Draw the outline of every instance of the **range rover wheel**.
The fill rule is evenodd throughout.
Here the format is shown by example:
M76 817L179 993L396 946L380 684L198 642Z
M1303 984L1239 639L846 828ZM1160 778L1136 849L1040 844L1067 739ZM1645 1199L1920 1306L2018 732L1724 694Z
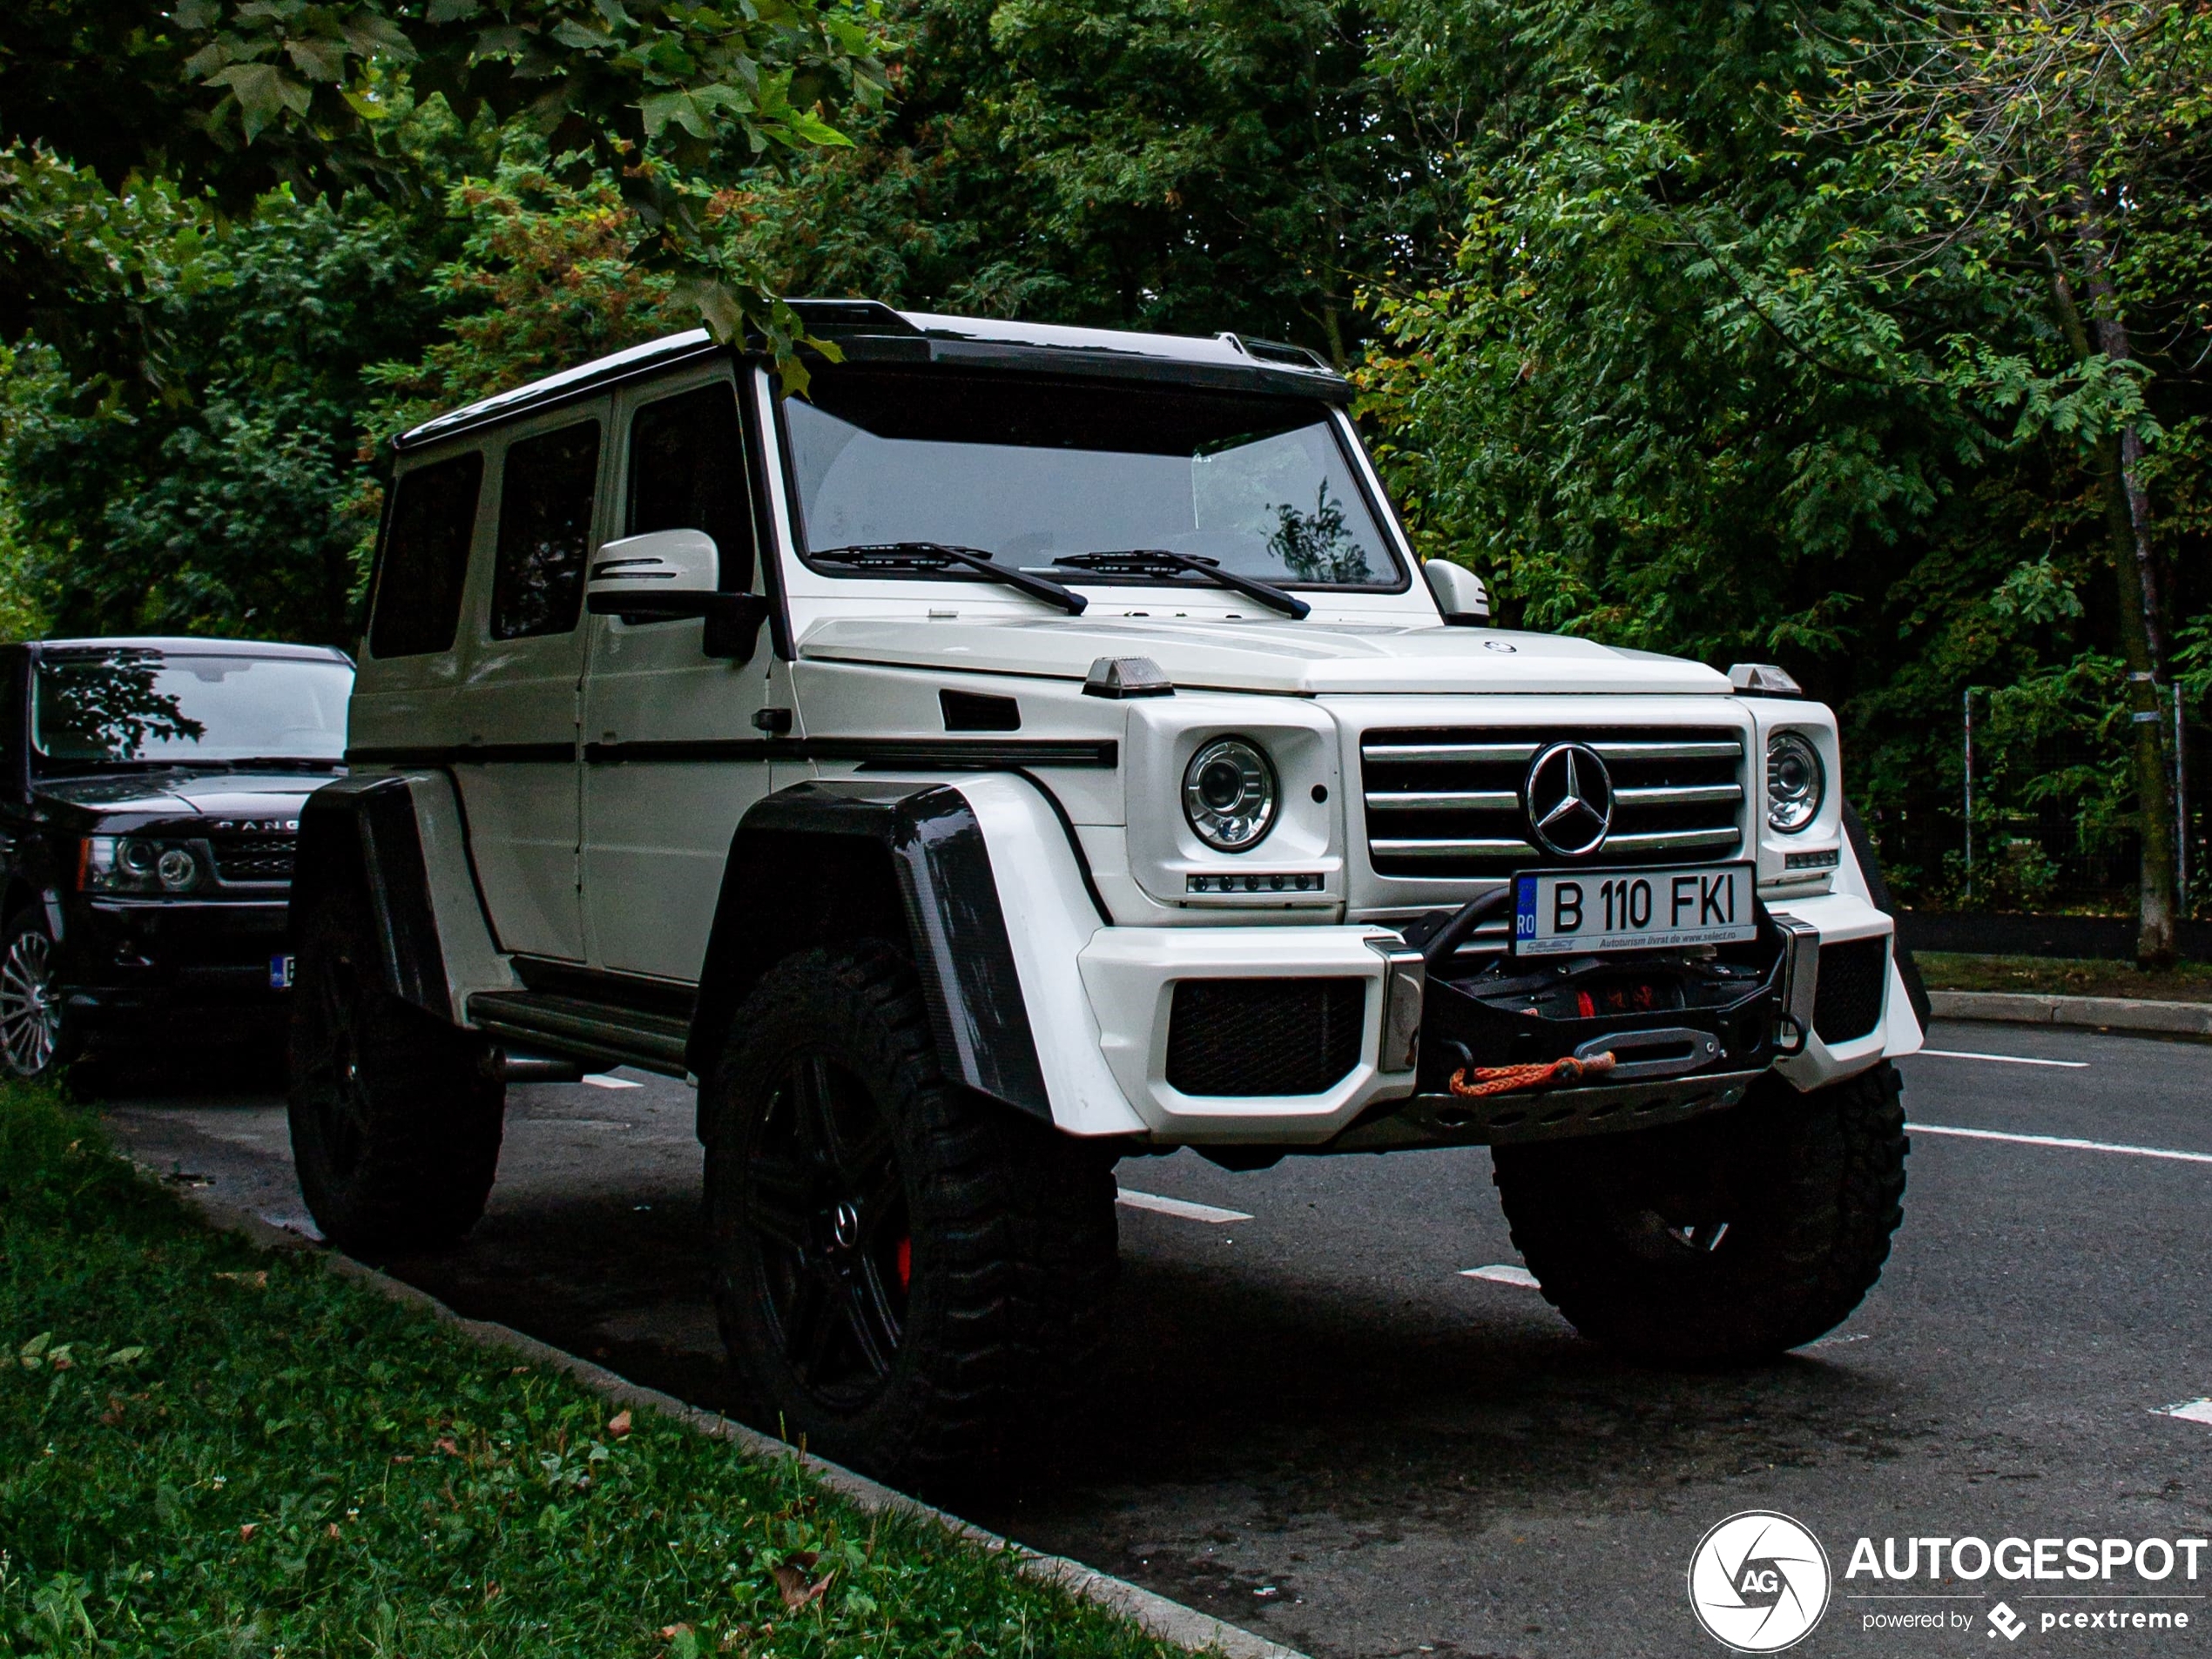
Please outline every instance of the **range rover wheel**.
M1675 1127L1639 1133L1494 1149L1494 1174L1514 1240L1547 1298L1586 1336L1635 1357L1672 1362L1735 1364L1777 1354L1822 1336L1851 1313L1878 1278L1900 1219L1907 1143L1897 1070L1888 1063L1804 1096L1770 1076L1737 1108Z
M4 952L0 952L0 1062L15 1078L37 1079L50 1076L65 1057L62 995L57 981L57 947L42 911L34 906L21 910L6 923Z
M1107 1157L1044 1125L948 1085L938 1072L921 995L910 968L887 946L801 952L772 970L733 1020L728 1042L703 1092L707 1196L719 1321L730 1356L762 1425L885 1479L932 1484L989 1468L1069 1405L1102 1345L1116 1258L1115 1190Z
M347 1251L395 1255L448 1245L462 1237L481 1216L495 1177L502 1136L504 1085L480 1070L480 1045L465 1033L388 994L379 981L377 945L366 901L352 891L320 894L309 911L300 938L289 1058L289 1119L297 1172L311 1212L323 1233Z

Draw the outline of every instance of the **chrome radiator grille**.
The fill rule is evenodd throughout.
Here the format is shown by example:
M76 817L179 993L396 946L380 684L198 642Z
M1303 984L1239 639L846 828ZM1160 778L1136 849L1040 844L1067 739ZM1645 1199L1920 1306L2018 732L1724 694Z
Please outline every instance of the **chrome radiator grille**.
M297 837L288 833L218 835L211 844L219 880L226 884L278 884L293 880Z
M1585 743L1604 760L1615 790L1611 832L1589 861L1611 866L1716 860L1737 854L1743 845L1743 747L1740 732L1731 728L1486 727L1371 730L1361 738L1362 783L1372 865L1379 874L1431 878L1500 878L1516 867L1561 863L1532 843L1520 792L1531 762L1541 749L1556 741Z

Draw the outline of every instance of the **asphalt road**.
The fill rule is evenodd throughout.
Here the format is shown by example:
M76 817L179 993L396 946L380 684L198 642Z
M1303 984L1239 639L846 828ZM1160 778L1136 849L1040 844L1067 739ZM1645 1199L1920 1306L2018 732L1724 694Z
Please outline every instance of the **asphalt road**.
M1843 1575L1857 1537L2198 1537L2212 1534L2212 1426L2163 1410L2211 1393L2212 1046L2014 1027L1943 1025L1930 1049L2074 1063L2053 1065L1928 1054L1905 1063L1913 1133L1905 1223L1882 1282L1842 1331L1775 1366L1703 1376L1621 1366L1583 1341L1510 1271L1517 1266L1481 1150L1288 1161L1268 1171L1231 1175L1187 1153L1120 1166L1128 1191L1239 1214L1233 1221L1124 1202L1117 1338L1095 1410L1070 1430L1062 1462L972 1516L1040 1549L1074 1556L1318 1656L1711 1656L1723 1651L1692 1623L1683 1586L1691 1553L1708 1527L1747 1508L1794 1515L1823 1540L1837 1577L1833 1602L1800 1653L2181 1652L2207 1646L2212 1602L2122 1603L2190 1614L2187 1631L2043 1630L2043 1613L2114 1605L2035 1599L2105 1588L2067 1581L1936 1586L1963 1599L1904 1603L1863 1599L1899 1588ZM511 1324L702 1404L722 1404L718 1345L706 1296L689 1090L625 1073L607 1082L513 1089L500 1181L485 1222L453 1255L390 1265L465 1313ZM115 1103L114 1123L145 1162L282 1222L305 1223L273 1096L209 1091ZM1868 1617L1903 1608L1960 1615L1947 1632L1868 1629ZM2113 1590L2200 1597L2212 1588L2211 1554L2196 1582L2113 1581ZM2029 1622L2010 1642L1984 1622L2001 1595ZM2039 1136L2200 1156L2198 1160L1987 1136Z

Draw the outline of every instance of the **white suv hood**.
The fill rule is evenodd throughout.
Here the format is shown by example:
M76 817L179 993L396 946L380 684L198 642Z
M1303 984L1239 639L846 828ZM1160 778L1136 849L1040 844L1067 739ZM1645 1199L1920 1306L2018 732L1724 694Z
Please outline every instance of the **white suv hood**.
M1099 657L1136 656L1153 659L1177 685L1189 688L1278 693L1727 693L1727 677L1695 662L1567 637L1477 628L1289 621L1150 622L1132 618L1053 620L1052 619L833 619L811 629L799 644L804 658L1081 679Z

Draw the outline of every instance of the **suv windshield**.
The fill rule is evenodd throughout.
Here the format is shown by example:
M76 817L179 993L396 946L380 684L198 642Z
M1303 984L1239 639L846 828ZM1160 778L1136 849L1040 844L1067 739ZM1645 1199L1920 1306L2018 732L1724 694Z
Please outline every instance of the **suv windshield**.
M194 763L246 760L337 761L343 757L353 668L343 661L172 652L132 648L46 655L39 661L33 691L32 732L35 752L50 766L91 766L126 763Z
M1046 380L1032 376L846 365L816 368L808 399L784 401L805 544L814 551L931 543L986 553L1002 564L1046 570L1062 583L1189 580L1165 569L1090 573L1053 564L1061 556L1161 549L1272 584L1398 590L1406 580L1360 488L1326 406L1316 400L1177 388Z

